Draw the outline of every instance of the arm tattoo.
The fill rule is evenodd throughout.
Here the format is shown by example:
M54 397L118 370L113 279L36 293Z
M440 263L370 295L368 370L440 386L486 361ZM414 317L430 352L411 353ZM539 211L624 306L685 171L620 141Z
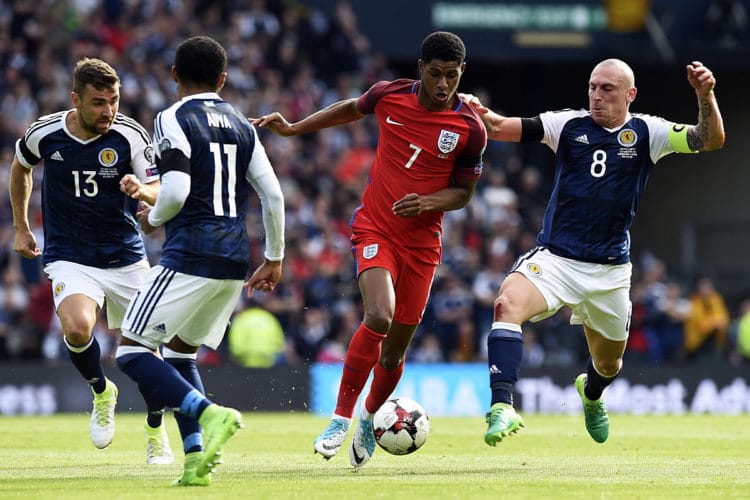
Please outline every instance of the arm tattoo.
M701 97L699 100L699 117L698 124L694 127L690 128L687 133L687 141L690 148L695 151L698 150L702 150L706 143L709 135L708 126L708 121L712 114L712 110L709 101L707 97Z

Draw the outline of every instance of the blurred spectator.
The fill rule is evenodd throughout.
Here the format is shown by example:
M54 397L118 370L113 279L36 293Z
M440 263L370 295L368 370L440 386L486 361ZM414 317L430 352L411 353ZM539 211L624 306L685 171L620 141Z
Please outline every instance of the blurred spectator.
M710 32L715 42L722 47L730 48L735 47L747 38L748 30L748 14L743 1L738 0L712 0L709 4L706 14L706 19L708 23Z
M468 286L459 279L454 273L447 271L442 279L434 285L434 292L430 302L435 321L431 326L440 341L443 352L443 357L447 360L465 361L465 346L469 343L474 346L473 330L467 333L465 322L473 324L472 316L473 308L473 297Z
M538 325L545 354L545 365L550 366L569 367L587 360L589 356L585 336L581 335L579 326L570 324L572 312L569 308L563 308L554 315Z
M524 367L529 368L538 368L545 364L545 351L543 346L539 341L537 333L537 325L535 324L529 323L524 326L523 331L524 344L523 345L523 357L522 362Z
M643 260L642 276L638 284L643 310L643 330L648 346L650 361L656 363L676 361L682 358L682 354L684 342L684 324L690 312L690 303L683 295L679 283L667 281L666 267L663 261L654 257L650 257Z
M328 338L322 342L315 361L326 363L338 363L343 362L347 347L354 333L359 326L362 315L359 307L350 302L341 301L334 309L331 332Z
M746 364L750 363L750 299L744 299L740 305L738 317L732 326L730 335L733 346L732 357L733 364Z
M685 323L691 314L691 303L683 295L681 286L675 282L667 282L660 291L660 295L651 297L652 302L646 305L646 316L644 320L644 328L648 337L651 361L656 363L677 361L683 358L684 335Z
M284 333L279 322L273 314L262 308L256 307L251 307L234 315L228 334L228 344L230 359L242 366L256 368L264 368L274 366L283 359L284 345Z
M417 333L410 356L411 361L421 363L437 363L445 361L439 337L433 331L427 331L423 334Z
M485 267L476 273L472 283L472 292L474 300L474 320L479 331L489 331L493 320L494 304L500 285L507 275L513 262L513 257L506 247L500 247L491 244L488 250L489 255Z
M690 298L690 312L685 322L685 339L684 346L686 358L690 361L695 361L713 359L720 359L726 350L729 321L729 314L722 295L715 289L712 280L707 277L702 277L697 280Z

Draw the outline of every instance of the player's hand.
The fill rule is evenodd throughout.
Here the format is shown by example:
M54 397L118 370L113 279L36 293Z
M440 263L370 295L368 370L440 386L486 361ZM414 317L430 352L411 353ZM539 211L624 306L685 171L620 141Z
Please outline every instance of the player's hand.
M249 120L254 126L262 128L267 128L277 134L285 137L295 135L293 128L291 125L281 113L277 112L273 112L273 113L259 117L254 119L250 118Z
M483 105L478 97L472 94L458 93L459 97L476 110L480 114L485 114L491 111L487 107Z
M35 236L31 231L21 231L15 233L14 247L14 251L26 258L33 258L38 257L43 252L38 248Z
M137 212L136 213L137 218L141 226L141 228L144 234L150 234L156 230L156 227L152 226L148 221L148 216L152 208L152 207L145 203L141 203Z
M421 196L415 193L410 193L394 203L392 209L394 215L402 217L410 217L418 215L423 212L422 200Z
M280 280L282 272L282 261L271 261L265 260L255 271L248 280L243 283L243 287L247 287L247 297L252 298L255 290L266 292L272 292Z
M134 199L140 200L143 193L143 184L135 175L131 174L126 174L120 181L120 190L125 194L129 196Z
M687 77L690 84L695 90L697 95L702 97L707 95L715 88L716 80L711 70L698 61L693 61L692 63L687 65Z

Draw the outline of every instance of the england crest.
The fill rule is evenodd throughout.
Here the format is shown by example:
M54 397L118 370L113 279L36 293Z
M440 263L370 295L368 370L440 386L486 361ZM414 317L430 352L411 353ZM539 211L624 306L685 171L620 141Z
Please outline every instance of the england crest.
M368 260L373 258L377 255L378 251L378 244L372 244L364 247L363 252L363 258Z
M438 147L441 152L446 154L451 152L455 149L459 142L460 134L443 129L440 133L438 140Z

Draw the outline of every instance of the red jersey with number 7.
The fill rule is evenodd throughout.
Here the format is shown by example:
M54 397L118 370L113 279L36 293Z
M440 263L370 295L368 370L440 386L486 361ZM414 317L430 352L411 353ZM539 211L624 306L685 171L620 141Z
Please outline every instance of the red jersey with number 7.
M417 96L420 81L400 79L391 82L383 81L376 83L357 100L357 110L363 114L375 114L379 125L379 138L375 157L361 201L351 220L352 231L356 234L358 230L376 231L385 235L392 242L408 247L440 247L443 212L437 211L426 212L414 217L400 217L392 213L392 205L408 193L426 195L450 187L456 179L478 180L482 170L482 157L487 141L487 133L476 111L458 97L452 109L444 111L429 111L419 104Z

